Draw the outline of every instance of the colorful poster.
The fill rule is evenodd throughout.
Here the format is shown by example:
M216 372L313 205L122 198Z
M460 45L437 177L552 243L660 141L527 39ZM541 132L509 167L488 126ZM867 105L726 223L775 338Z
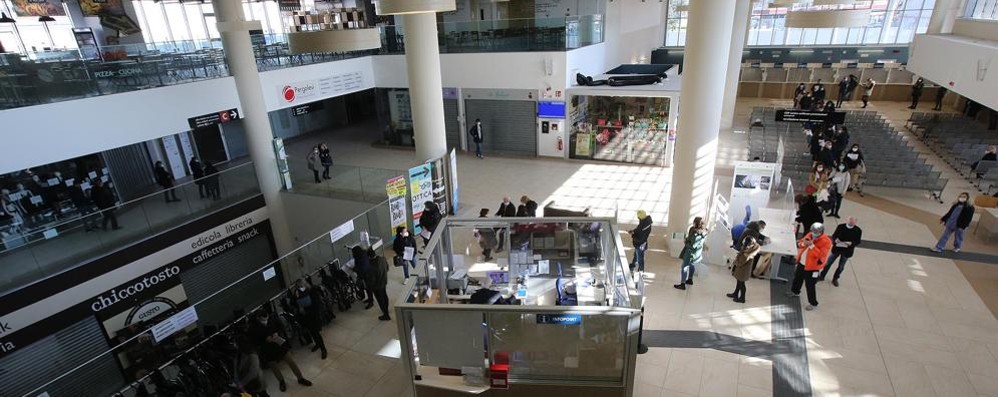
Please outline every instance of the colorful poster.
M418 219L422 214L425 202L434 200L433 189L432 168L430 164L423 164L409 169L409 178L410 184L409 188L412 206L412 212L414 221L413 234L420 234L422 230L418 223Z
M18 16L65 16L66 14L61 0L12 0L14 12Z
M386 186L389 202L391 229L394 233L395 228L399 226L407 226L407 215L406 200L407 188L405 176L398 176L387 181Z
M590 133L578 133L576 136L576 156L582 156L587 157L592 155L591 153L592 139L593 135Z
M452 213L457 215L459 208L459 189L457 171L457 164L456 149L452 149L450 153L450 167L449 171L451 182L451 198Z
M106 15L125 15L125 14L121 0L80 0L79 3L82 10L85 15L93 16Z

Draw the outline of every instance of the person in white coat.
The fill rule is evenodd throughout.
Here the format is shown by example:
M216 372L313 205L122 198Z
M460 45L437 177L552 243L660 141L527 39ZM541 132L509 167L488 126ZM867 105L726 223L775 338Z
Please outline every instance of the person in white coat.
M829 193L830 209L831 213L828 215L836 218L840 218L839 213L844 195L847 191L851 182L851 175L846 169L846 165L840 162L836 167L830 176L830 180L828 189Z

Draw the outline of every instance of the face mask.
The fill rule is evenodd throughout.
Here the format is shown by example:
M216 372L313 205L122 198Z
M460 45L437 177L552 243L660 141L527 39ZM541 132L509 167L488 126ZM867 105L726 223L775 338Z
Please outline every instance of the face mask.
M852 229L855 225L850 224L846 224L846 226L848 229Z
M408 237L409 235L409 233L407 232L403 232L402 235L404 237Z
M266 318L262 318L264 319L260 319L259 321L261 324L266 326L268 323L268 319Z
M962 203L967 201L967 198L963 197L959 197L961 198L958 198L958 202Z
M303 286L301 287L299 287L299 291L304 292L305 292L306 288Z
M839 171L843 171L845 170L845 166L840 166L838 167Z
M854 152L858 152L860 150L857 148L852 148L853 153Z
M818 167L816 170L819 172L822 172L823 170L823 168L822 167Z

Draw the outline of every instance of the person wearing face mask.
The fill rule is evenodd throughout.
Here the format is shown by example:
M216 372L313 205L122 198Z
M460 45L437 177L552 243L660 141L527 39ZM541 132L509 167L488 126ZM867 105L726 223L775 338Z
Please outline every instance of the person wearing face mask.
M628 232L631 236L634 249L634 256L629 268L633 271L636 267L639 272L645 272L645 252L648 247L648 240L652 229L653 219L643 210L637 211L637 217L639 221L638 225L632 230Z
M387 293L387 277L388 267L387 262L383 257L379 256L373 248L368 248L367 253L371 264L371 268L368 274L368 279L366 282L373 293L383 315L377 318L382 321L390 321L389 308L389 299Z
M823 223L823 218L822 213L816 202L814 195L806 195L800 194L795 197L795 202L798 207L796 221L801 228L805 231L809 230L811 226L816 223Z
M409 271L410 267L415 267L416 246L416 240L410 234L406 226L397 226L396 233L393 243L393 250L395 253L395 267L402 267L404 274L403 284L410 276ZM407 248L409 252L409 259L405 260Z
M864 158L859 146L860 145L854 144L846 154L842 157L842 161L850 175L850 184L847 189L847 191L859 190L859 181L865 168Z
M862 100L863 104L862 108L867 108L869 101L873 94L873 91L876 85L876 83L872 78L868 78L866 83L862 84L863 90Z
M912 85L911 92L911 96L912 102L908 109L916 109L923 91L925 84L923 78L918 78Z
M797 264L791 288L787 295L793 297L799 297L802 285L806 286L808 305L804 308L809 311L814 310L818 305L815 288L816 281L825 265L832 246L832 240L825 234L824 226L820 223L815 223L810 227L810 232L797 242L798 254L796 258Z
M480 119L476 119L474 124L469 131L469 132L475 145L476 157L480 159L484 159L481 149L481 145L483 141L483 133L482 124Z
M946 245L951 235L954 235L953 252L960 252L963 244L963 235L966 228L970 225L976 208L969 202L969 194L965 192L959 195L957 200L940 220L945 227L943 234L932 251L937 252L942 252Z
M827 174L825 165L819 162L819 163L815 165L809 176L809 182L805 189L805 194L813 195L827 188Z
M289 343L281 334L281 327L279 321L272 318L265 310L260 310L256 315L249 328L249 334L256 343L262 360L272 371L279 384L279 390L283 392L287 390L285 379L278 365L282 361L288 366L296 377L299 384L310 387L313 383L305 378L293 358L288 352Z
M321 350L321 359L326 359L328 353L321 333L322 325L322 305L323 300L319 289L309 286L304 280L299 279L292 291L292 297L298 309L298 313L301 324L307 334L314 344L312 351Z
M844 164L838 164L835 171L831 174L829 186L830 213L829 215L836 218L840 218L839 213L844 195L851 184L851 177Z
M834 142L830 139L824 141L824 145L819 153L818 160L821 164L823 164L826 170L832 169L837 161L833 148Z
M799 108L801 99L803 98L807 90L805 83L800 83L795 90L794 95L794 107L795 109Z
M857 219L854 217L849 217L846 224L839 224L832 236L834 246L831 250L831 254L826 262L827 264L821 271L818 281L824 281L827 274L837 258L839 262L833 277L832 284L837 288L839 285L839 279L846 265L846 262L853 256L855 248L862 242L862 232L861 228L857 226Z
M687 285L693 285L693 276L695 272L695 265L702 261L702 255L706 237L708 233L703 217L695 217L692 225L688 231L680 257L682 260L681 269L681 278L679 283L674 285L675 289L685 290Z
M741 248L732 263L732 274L736 281L735 291L726 295L726 296L733 299L735 303L745 303L746 289L746 281L751 277L751 264L761 250L761 245L758 241L756 235L747 235L742 239Z
M850 140L850 136L847 127L844 126L840 126L835 129L832 152L833 150L833 157L836 162L840 161L843 153L849 145Z

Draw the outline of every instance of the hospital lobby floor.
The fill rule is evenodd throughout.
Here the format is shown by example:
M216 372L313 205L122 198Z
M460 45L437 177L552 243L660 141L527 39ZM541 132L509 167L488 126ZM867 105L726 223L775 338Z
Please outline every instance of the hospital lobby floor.
M799 299L782 297L787 284L755 279L748 281L747 302L741 305L724 296L735 287L727 268L713 265L684 292L671 287L679 278L679 262L667 253L663 228L655 228L647 258L645 329L650 350L637 358L634 396L998 396L998 322L993 315L998 271L991 260L998 247L968 232L965 256L929 252L940 232L936 220L958 192L971 188L929 153L930 162L952 178L943 196L947 204L933 203L924 192L870 188L866 197L848 195L840 214L857 217L869 246L859 246L836 287L827 282L817 284L818 310L803 311ZM564 206L592 206L596 216L610 215L619 209L621 223L632 223L636 209L646 209L660 226L666 221L672 169L557 160L487 157L484 161L460 155L459 171L464 216L477 215L478 208L496 208L502 196L529 195L541 204L552 200ZM318 354L299 349L293 354L315 385L309 388L290 383L287 393L278 392L271 373L266 372L272 395L315 396L412 396L399 359L395 322L378 322L376 309L355 308L341 315L323 330L331 356L321 361ZM402 169L413 163L412 151L374 149L362 141L332 148L341 163ZM732 160L746 158L746 135L724 130L719 140L717 177L721 186L731 186ZM738 102L735 130L746 130L751 106L784 105L782 101L749 99ZM906 103L872 103L870 108L887 116L895 125L907 118ZM401 272L392 269L389 294L393 299L400 293ZM838 225L833 218L827 218L829 232ZM329 134L329 142L339 144L338 134Z

